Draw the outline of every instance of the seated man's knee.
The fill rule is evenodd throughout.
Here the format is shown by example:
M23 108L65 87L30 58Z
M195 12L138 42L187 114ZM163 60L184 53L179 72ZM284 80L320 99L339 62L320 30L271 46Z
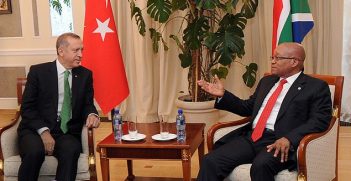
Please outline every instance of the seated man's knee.
M273 165L276 159L273 155L274 154L266 152L264 153L262 155L262 153L257 156L253 161L251 168L251 172L263 169L268 168Z
M256 160L252 163L250 171L251 173L256 171L261 170L269 166L268 162L266 162L263 160L257 160L256 162Z
M212 154L210 153L205 155L204 155L202 159L202 165L206 166L207 167L211 166L212 167L217 168L215 167L216 165L216 160Z
M281 164L278 157L274 157L273 154L274 153L270 153L266 152L267 153L262 154L255 158L252 164L250 171L251 178L255 177L259 177L266 174L273 175L275 175L278 171L280 167L279 163L280 164Z
M27 151L24 156L24 159L26 159L39 162L44 162L45 158L45 150L39 149L32 149L28 151Z
M78 153L78 156L81 152L81 145L73 145L75 146L70 146L72 147L68 149L66 153L65 151L65 154L73 155L77 155Z

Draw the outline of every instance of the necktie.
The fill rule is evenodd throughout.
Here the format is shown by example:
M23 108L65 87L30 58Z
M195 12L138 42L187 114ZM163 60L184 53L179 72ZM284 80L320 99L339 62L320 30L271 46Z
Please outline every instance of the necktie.
M282 79L279 83L279 85L278 86L269 99L263 110L261 115L251 136L251 137L254 142L261 138L267 122L269 116L275 104L277 99L283 88L283 85L287 82L286 79Z
M68 79L69 77L70 72L67 69L64 73L64 97L61 111L60 115L61 119L61 123L60 127L64 134L65 133L69 130L68 129L67 124L69 121L71 117L71 112L72 108L71 103L71 92Z

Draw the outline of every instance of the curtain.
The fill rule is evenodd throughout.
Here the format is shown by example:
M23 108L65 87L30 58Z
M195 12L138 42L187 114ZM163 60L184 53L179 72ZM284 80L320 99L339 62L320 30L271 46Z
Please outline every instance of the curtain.
M343 42L343 47L342 68L342 73L344 76L344 87L342 103L342 108L341 119L344 123L349 124L351 123L351 105L349 104L351 101L351 92L350 94L351 86L351 34L351 18L350 20L351 14L351 0L345 0L344 5L344 18L343 23L344 21L343 34L344 35Z
M176 114L175 100L178 96L180 91L187 92L187 69L182 69L178 57L178 50L174 42L167 39L166 40L170 49L165 52L161 47L159 53L153 54L148 29L145 37L139 35L135 20L131 19L129 1L116 1L115 12L119 37L130 90L130 95L120 106L123 114L127 115L132 114L140 116L144 118L145 122L151 122L155 120L158 114L167 114L174 118ZM305 63L305 73L311 73L341 75L342 43L342 27L343 1L330 1L310 0L310 6L315 22L315 26L307 36L303 42L307 55ZM272 15L273 1L259 1L259 5L255 17L249 20L245 32L245 48L246 54L241 61L245 64L252 62L258 63L259 67L257 81L262 77L264 73L270 71L270 67L269 56L271 55L272 21ZM232 92L242 98L247 98L253 93L254 89L247 88L242 81L241 76L246 69L238 63L234 63L229 72L227 79L223 80L225 85L226 89ZM174 22L167 25L166 31L179 32L180 22ZM236 117L232 114L221 111L221 120L228 120ZM143 5L139 4L143 1L137 1L142 10L146 7L146 0ZM145 19L146 23L152 23L151 19Z

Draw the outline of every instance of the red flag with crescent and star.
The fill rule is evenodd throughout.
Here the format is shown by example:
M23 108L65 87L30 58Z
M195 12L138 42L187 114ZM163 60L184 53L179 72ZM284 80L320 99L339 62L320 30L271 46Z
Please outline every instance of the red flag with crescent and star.
M86 6L83 41L84 47L82 65L89 69L93 72L94 96L97 102L105 114L112 110L116 106L120 104L129 94L129 90L122 56L120 49L116 26L115 23L111 6L110 0L86 0Z

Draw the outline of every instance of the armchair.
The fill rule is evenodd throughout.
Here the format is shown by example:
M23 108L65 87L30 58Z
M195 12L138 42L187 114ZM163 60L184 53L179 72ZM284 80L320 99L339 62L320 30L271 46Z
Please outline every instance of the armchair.
M4 127L0 129L0 175L4 181L13 180L17 180L18 170L21 163L21 159L19 155L17 137L17 128L21 119L19 111L17 111L15 117L10 125ZM82 139L82 145L83 151L80 155L78 162L78 166L76 180L84 180L97 181L96 171L95 158L95 153L93 137L93 129L88 129L87 127L83 127L81 139ZM56 158L53 156L46 156L40 172L39 180L54 180L56 172L57 162ZM18 105L20 106L22 99L22 93L26 82L26 78L17 78L17 91Z
M314 133L307 135L301 140L297 151L298 163L298 171L293 171L283 170L276 175L275 180L280 181L306 181L337 180L337 164L339 120L344 77L342 76L334 76L314 74L310 76L326 81L329 85L331 92L333 107L333 117L327 130L320 133ZM212 126L207 133L207 144L209 153L213 148L213 146L216 141L231 131L243 126L249 122L250 118L248 117L240 120L229 122L219 122ZM235 168L225 180L226 181L250 181L250 170L251 164L244 164Z

